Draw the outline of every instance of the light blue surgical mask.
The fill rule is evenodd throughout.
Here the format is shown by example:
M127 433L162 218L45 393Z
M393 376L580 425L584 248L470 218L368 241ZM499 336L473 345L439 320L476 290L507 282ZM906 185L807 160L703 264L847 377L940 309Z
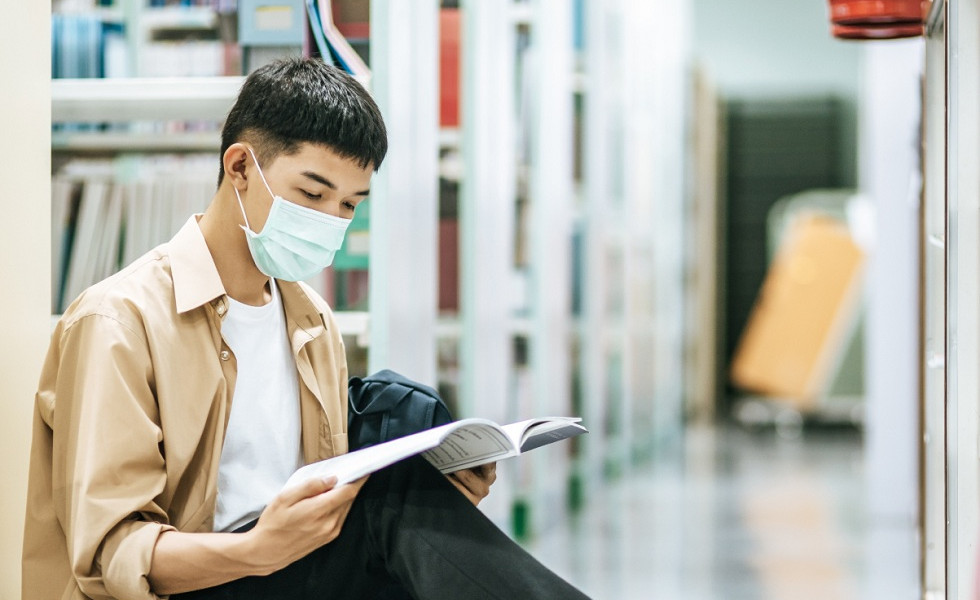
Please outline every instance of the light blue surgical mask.
M298 281L308 279L332 264L336 252L341 248L350 220L330 215L292 203L274 194L266 181L253 151L249 149L263 182L273 198L272 206L261 232L256 234L250 227L239 192L234 188L245 222L242 228L245 232L249 250L258 269L267 276L288 281Z

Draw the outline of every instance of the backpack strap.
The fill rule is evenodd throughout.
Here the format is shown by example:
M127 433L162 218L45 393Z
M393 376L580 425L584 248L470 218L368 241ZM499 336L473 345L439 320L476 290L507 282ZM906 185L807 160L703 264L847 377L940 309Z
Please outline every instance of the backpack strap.
M434 398L441 398L436 389L408 378L396 372L389 369L383 369L365 378L364 383L398 384Z
M359 380L357 398L351 397L350 408L356 415L363 415L389 411L396 407L404 398L412 393L412 389L398 383L387 383L373 382L369 379ZM360 399L366 397L367 401L362 405ZM376 392L380 388L380 393Z

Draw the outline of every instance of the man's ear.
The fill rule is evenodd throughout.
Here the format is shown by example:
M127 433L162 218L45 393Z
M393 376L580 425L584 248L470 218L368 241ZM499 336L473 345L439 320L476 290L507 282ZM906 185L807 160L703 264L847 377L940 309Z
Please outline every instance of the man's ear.
M229 146L222 157L223 165L225 176L235 188L242 192L247 190L246 162L249 154L246 146L242 143L238 142Z

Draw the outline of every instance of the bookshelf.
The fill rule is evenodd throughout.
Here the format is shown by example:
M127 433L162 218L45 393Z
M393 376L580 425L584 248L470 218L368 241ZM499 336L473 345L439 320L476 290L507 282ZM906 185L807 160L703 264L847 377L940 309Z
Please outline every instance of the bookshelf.
M124 122L146 120L223 119L233 103L244 80L238 76L219 77L184 77L81 79L54 79L51 85L52 122Z
M220 148L220 135L218 131L200 132L176 132L165 135L134 132L59 132L52 132L51 146L53 151L77 155L92 153L101 155L119 152L156 153L217 152Z
M337 314L341 330L368 351L369 371L388 366L418 380L458 384L462 416L480 415L502 421L546 414L581 413L592 433L579 442L507 467L482 508L497 522L519 535L532 537L567 516L570 497L579 502L610 474L629 469L641 446L675 428L680 402L676 365L669 357L680 356L681 254L673 247L682 224L682 187L667 170L650 167L662 157L683 158L682 122L672 122L683 99L683 35L662 35L661 47L646 38L661 34L649 13L628 27L629 14L600 0L585 1L586 21L596 20L586 52L575 49L572 0L462 0L462 125L440 128L438 110L438 0L372 0L370 46L373 91L388 124L392 143L387 161L372 183L368 310ZM233 102L243 78L228 76L53 81L51 118L60 122L116 123L166 119L219 121ZM110 128L56 131L51 142L56 154L217 150L217 132L189 130L162 135ZM439 175L459 181L460 313L437 316ZM443 344L459 357L457 371L438 372L437 359ZM640 58L666 51L654 74L637 79L628 73L650 71ZM650 105L657 107L655 122L643 116ZM144 20L147 8L123 18ZM658 363L644 362L654 347ZM629 31L626 41L610 32Z
M641 19L603 1L584 2L587 40L580 56L573 45L573 3L561 1L470 0L462 2L464 51L462 151L464 162L460 184L461 295L459 388L465 412L512 420L535 414L575 412L583 416L591 432L565 455L542 455L522 463L498 481L512 497L513 529L518 536L534 537L567 515L567 506L579 504L611 474L624 471L656 441L676 436L683 407L677 356L683 354L683 254L677 247L684 224L684 184L673 173L650 166L665 156L675 170L685 154L685 89L684 64L687 14L678 5L667 18L641 11ZM638 64L659 53L665 56L652 67ZM480 114L476 122L465 121L468 114ZM611 33L626 30L626 40Z
M93 123L195 119L220 121L224 119L245 79L242 75L217 77L181 77L97 79L54 79L51 83L51 116L53 122L88 122ZM73 151L99 151L122 150L145 151L217 151L220 145L219 132L178 132L165 135L111 131L54 132L52 143L54 150ZM439 128L437 138L440 149L454 149L460 146L461 134L458 127Z
M945 3L945 28L931 28L944 42L944 48L929 47L945 55L945 103L929 107L936 112L944 106L946 119L945 144L927 149L930 154L945 151L945 296L942 301L946 309L944 356L946 387L945 406L945 451L946 491L944 500L946 515L946 597L963 597L975 592L978 563L977 535L980 531L980 473L977 468L977 449L980 444L980 372L975 368L980 359L980 315L976 301L980 287L980 177L975 165L980 154L980 117L976 109L980 100L980 84L976 75L980 65L980 38L975 27L980 20L980 2L975 0ZM924 408L936 416L944 405L941 398L930 397ZM941 287L926 289L931 298L939 300ZM927 177L943 177L942 171L927 173ZM933 196L928 199L942 205L942 199Z

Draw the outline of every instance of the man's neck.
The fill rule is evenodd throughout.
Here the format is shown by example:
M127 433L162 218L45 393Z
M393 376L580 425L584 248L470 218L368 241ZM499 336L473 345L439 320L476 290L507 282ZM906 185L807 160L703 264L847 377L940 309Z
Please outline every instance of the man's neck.
M229 183L226 181L220 186L208 208L198 223L215 264L225 290L230 297L244 304L259 306L271 301L270 278L256 268L248 247L245 234L241 227L242 220L239 207Z

